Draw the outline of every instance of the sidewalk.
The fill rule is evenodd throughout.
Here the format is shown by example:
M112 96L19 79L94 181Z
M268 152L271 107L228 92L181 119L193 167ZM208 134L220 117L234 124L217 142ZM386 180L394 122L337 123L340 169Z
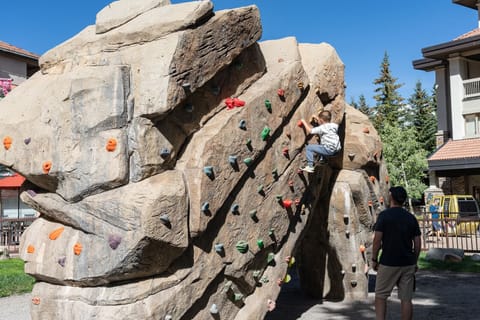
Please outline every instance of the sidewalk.
M414 319L433 319L437 320L456 319L469 320L480 319L480 305L478 293L480 286L480 275L472 273L432 272L421 271L417 273L417 288L414 300ZM375 319L374 304L374 294L370 293L366 301L357 301L352 303L319 301L308 298L300 291L298 282L284 287L277 301L277 308L264 319L267 320L307 320L332 319L336 320L345 319L365 320ZM387 320L400 320L400 303L395 292L388 300L388 309Z

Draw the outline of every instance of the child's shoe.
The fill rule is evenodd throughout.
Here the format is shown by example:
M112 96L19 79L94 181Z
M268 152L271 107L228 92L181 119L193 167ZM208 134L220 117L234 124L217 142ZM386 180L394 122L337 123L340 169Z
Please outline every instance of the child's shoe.
M314 171L314 167L309 165L307 165L302 168L300 169L302 170L309 173L313 173Z

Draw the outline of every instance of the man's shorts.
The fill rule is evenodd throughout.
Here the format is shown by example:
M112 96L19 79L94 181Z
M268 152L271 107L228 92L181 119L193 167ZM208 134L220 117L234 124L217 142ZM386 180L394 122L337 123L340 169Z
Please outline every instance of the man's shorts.
M398 286L398 298L401 300L412 300L415 283L415 265L396 267L381 265L380 263L377 273L375 289L375 297L385 299L389 297L394 287Z

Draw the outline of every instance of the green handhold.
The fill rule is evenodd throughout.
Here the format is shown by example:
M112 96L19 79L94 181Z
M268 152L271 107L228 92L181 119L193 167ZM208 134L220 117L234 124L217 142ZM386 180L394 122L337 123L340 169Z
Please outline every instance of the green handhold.
M252 139L251 141L251 139L247 139L246 144L247 147L250 148L251 148Z
M269 282L269 279L265 276L264 276L260 279L260 283L261 282L265 284Z
M275 254L271 252L271 253L268 254L267 258L267 262L268 264L272 263L273 260L274 262Z
M258 239L257 242L258 247L261 249L265 248L264 247L264 241L262 239Z
M257 212L258 211L254 209L249 212L250 216L252 219L255 218L256 218Z
M278 172L276 168L272 170L272 174L275 179L279 178L278 177Z
M270 132L271 129L268 127L264 127L264 128L261 133L261 137L263 141L267 140L268 136L269 136Z
M259 278L261 274L261 270L257 270L253 271L252 275L254 279L258 279Z
M243 160L243 161L247 166L251 165L252 161L253 161L252 158L248 157Z
M259 185L257 188L257 192L260 193L262 193L264 188L263 185Z
M228 293L232 288L233 283L231 282L233 281L228 281L224 286L223 291L224 293Z
M245 241L241 240L237 242L236 247L239 252L243 254L247 252L248 250L248 243Z
M268 99L266 100L265 101L265 106L269 112L270 111L272 110L272 106L270 101Z
M244 295L240 293L235 293L234 296L234 301L237 302L241 301L243 299Z
M272 237L274 236L274 229L270 229L268 233L269 236Z
M283 198L283 196L281 195L276 195L276 197L277 201L281 201Z

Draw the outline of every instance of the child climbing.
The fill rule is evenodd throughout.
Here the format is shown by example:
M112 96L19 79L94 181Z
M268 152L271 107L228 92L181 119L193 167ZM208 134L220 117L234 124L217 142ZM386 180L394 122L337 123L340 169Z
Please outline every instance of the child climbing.
M331 111L325 110L320 112L318 116L313 115L309 123L302 119L300 120L303 128L305 128L307 134L317 134L320 138L320 144L308 144L306 147L306 153L307 165L301 169L312 174L314 171L314 158L315 154L320 156L319 162L324 163L325 161L325 157L334 155L342 148L338 134L338 125L335 123L331 123Z

